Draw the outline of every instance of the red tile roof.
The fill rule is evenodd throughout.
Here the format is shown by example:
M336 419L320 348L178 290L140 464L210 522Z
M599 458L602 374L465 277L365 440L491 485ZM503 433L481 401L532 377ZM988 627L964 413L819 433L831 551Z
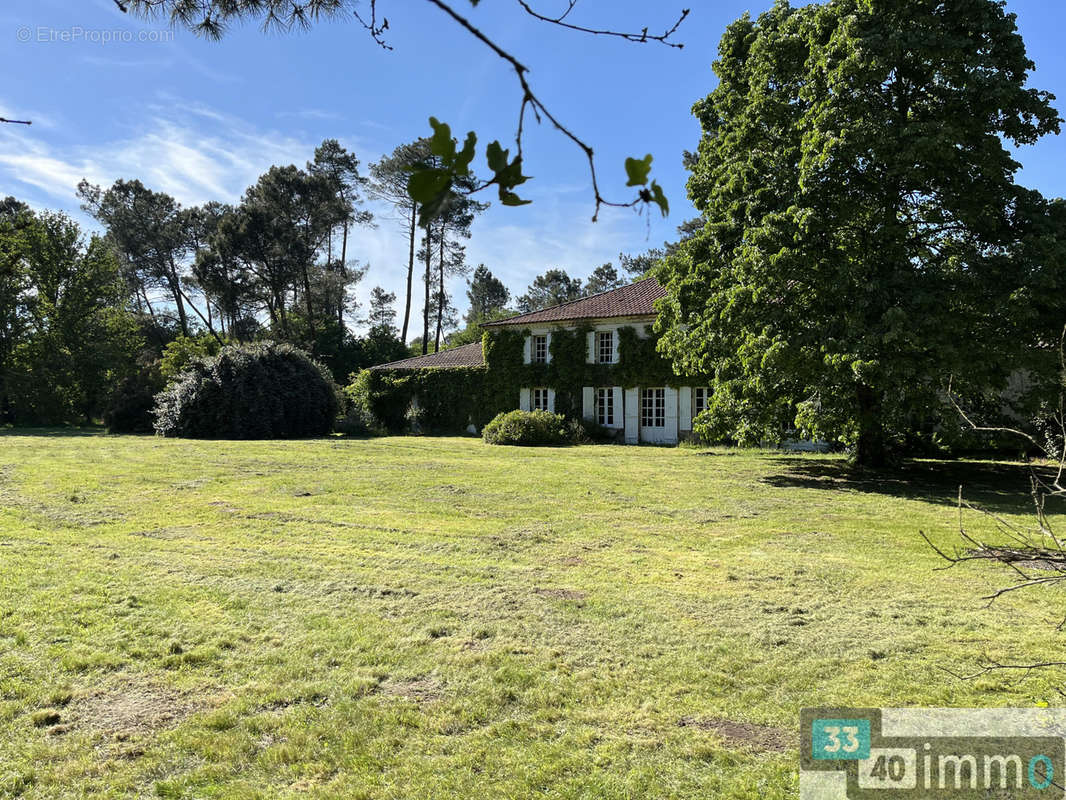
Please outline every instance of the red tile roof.
M370 369L413 369L472 366L482 366L484 362L481 341L457 347L376 366Z
M653 306L654 301L664 296L665 292L655 278L648 278L620 288L600 293L552 307L492 322L484 323L482 327L489 327L550 322L635 316L651 316L657 314Z

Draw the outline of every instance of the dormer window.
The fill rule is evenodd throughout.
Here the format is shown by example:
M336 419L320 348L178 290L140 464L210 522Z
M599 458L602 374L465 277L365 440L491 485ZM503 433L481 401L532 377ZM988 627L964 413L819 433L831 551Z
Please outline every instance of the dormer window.
M609 364L614 362L614 335L613 331L603 331L597 333L596 340L597 363L604 364Z
M531 359L532 363L547 363L548 349L547 335L533 335L531 338Z

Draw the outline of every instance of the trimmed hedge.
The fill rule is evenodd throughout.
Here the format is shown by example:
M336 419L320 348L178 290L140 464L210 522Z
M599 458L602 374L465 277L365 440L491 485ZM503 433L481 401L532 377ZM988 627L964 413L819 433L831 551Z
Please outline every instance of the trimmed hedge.
M484 441L490 444L528 446L547 446L569 444L574 440L575 431L562 414L554 414L543 410L525 411L516 410L499 414L484 427L483 434Z
M156 397L155 430L162 435L197 438L262 439L304 437L326 435L332 430L339 409L338 392L327 369L310 358L308 354L289 345L264 342L246 345L226 346L214 357L197 359Z

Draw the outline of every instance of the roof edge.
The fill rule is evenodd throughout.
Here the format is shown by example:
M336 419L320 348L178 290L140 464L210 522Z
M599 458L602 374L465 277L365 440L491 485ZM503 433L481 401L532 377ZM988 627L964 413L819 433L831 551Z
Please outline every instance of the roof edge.
M578 303L585 302L604 295L632 288L642 283L650 281L659 282L653 277L648 277L628 284L599 292L559 304L527 312L523 312L512 317L479 324L483 328L494 327L512 324L519 324L524 317L566 307ZM604 319L629 316L643 316L631 314L616 314L612 315L578 316L567 318L562 318L554 321L568 321L576 319Z

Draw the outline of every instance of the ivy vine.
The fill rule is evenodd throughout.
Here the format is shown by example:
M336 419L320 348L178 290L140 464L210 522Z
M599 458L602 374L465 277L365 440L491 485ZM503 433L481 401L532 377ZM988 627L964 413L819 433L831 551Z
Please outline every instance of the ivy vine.
M658 338L648 325L641 337L633 326L618 327L619 360L617 364L588 363L587 338L593 327L584 323L573 328L553 330L550 339L550 362L541 364L524 363L525 339L531 334L529 329L502 328L483 334L484 367L429 368L417 370L364 370L347 393L385 428L394 431L403 430L410 422L408 414L413 398L418 397L418 423L426 432L461 432L472 422L480 428L500 412L517 409L521 387L550 386L555 392L555 411L574 418L582 415L582 387L620 386L624 387L699 385L709 383L704 376L677 377L669 361L657 351Z

